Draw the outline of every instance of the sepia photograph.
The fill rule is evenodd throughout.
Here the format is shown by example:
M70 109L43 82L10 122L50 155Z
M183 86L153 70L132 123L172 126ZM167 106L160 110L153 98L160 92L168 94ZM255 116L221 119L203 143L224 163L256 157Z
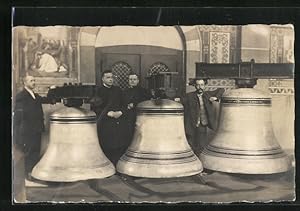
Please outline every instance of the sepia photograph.
M12 200L14 204L47 202L52 203L177 203L183 202L225 204L237 202L253 203L292 202L296 200L295 187L295 131L294 50L295 33L293 24L257 24L239 25L173 25L145 26L141 25L87 26L54 25L42 26L12 26L12 37Z

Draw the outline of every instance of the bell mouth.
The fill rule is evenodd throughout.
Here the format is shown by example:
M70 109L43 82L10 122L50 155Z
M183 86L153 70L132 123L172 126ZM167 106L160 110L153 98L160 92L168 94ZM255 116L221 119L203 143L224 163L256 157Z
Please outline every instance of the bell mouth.
M269 174L280 173L285 172L291 169L291 161L287 155L282 151L273 155L271 151L269 154L262 155L256 154L251 154L249 151L249 154L237 155L218 152L214 152L208 149L206 149L200 154L200 158L202 162L204 167L211 170L229 173L248 174Z
M68 168L54 167L47 168L40 165L35 166L32 172L32 176L37 179L44 181L55 182L74 182L83 180L94 179L100 179L109 177L115 174L115 169L112 163L108 161L108 162L104 163L100 166L95 168L87 168L89 167L83 168Z
M171 178L191 176L196 175L202 172L203 168L202 164L195 154L191 151L193 155L190 157L185 158L169 159L164 159L160 158L154 159L143 159L136 157L135 158L127 156L126 154L122 156L118 163L116 168L119 173L125 174L131 176L137 177L152 178Z

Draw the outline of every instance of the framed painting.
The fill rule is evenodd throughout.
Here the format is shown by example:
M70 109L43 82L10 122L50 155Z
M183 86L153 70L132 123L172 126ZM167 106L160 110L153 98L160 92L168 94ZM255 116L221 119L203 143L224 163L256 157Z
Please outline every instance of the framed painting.
M14 79L17 85L17 90L21 85L21 78L27 75L31 75L35 77L39 88L36 92L43 95L47 93L48 86L53 85L60 85L64 83L76 82L78 79L78 63L77 65L78 55L77 49L78 43L78 33L79 29L75 27L56 26L38 27L29 27L21 26L13 29L13 73Z

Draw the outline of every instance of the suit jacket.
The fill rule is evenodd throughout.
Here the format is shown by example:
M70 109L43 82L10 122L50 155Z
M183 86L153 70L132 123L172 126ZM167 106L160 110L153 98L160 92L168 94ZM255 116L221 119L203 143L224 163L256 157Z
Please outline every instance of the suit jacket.
M44 119L43 114L42 103L49 103L48 97L42 97L34 92L36 99L33 99L29 92L25 89L24 89L16 95L15 106L13 116L14 135L16 138L17 144L25 144L29 145L32 143L20 143L25 141L26 142L31 141L21 137L29 137L37 134L41 134L44 129Z
M134 118L135 114L136 113L135 108L137 105L139 103L143 101L151 99L151 95L149 91L146 90L146 89L139 86L136 86L136 87L125 89L123 93L123 101L126 107L125 114L127 119L128 117L131 121L131 119ZM127 105L131 103L133 103L134 107L134 108L129 110L127 109Z
M126 143L127 141L126 145L129 146L132 140L133 135L134 133L136 118L137 114L136 112L136 108L137 104L143 101L151 99L151 95L149 91L139 86L134 87L126 89L123 93L123 99L126 109L124 115L124 132ZM129 103L133 103L134 108L128 109L127 106Z
M197 95L196 91L188 93L187 94L183 101L184 107L184 116L185 130L187 134L193 134L193 132L196 127L197 121L198 123L199 105L199 99ZM213 91L204 91L202 96L206 113L208 121L208 127L211 129L216 130L216 127L214 123L215 115L214 110L212 106L212 102L210 101L210 97L217 97L218 99L221 97L225 90L223 89L217 89Z
M91 101L91 110L92 110L96 113L98 118L100 117L101 118L97 121L103 121L111 118L107 116L108 111L120 111L124 112L125 106L123 102L123 98L121 89L119 87L113 86L110 88L108 88L104 86L100 86L96 91L96 95Z

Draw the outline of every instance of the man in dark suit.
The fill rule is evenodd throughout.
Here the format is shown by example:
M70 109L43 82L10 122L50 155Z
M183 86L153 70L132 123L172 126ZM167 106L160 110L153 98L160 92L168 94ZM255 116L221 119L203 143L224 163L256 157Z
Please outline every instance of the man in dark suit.
M112 71L108 70L102 73L102 85L97 90L96 96L91 100L91 108L97 115L97 126L98 136L101 147L107 158L111 160L115 165L124 152L124 147L125 143L123 133L123 119L124 107L122 93L121 89L119 87L113 86L113 80L114 80Z
M213 130L217 129L214 120L215 115L213 107L212 102L219 100L225 90L223 89L219 89L212 91L204 91L207 80L203 79L198 79L194 80L195 91L187 94L183 101L184 107L184 122L187 139L193 151L198 155L201 153L204 148L208 144L207 131L207 127Z
M124 123L124 132L125 130L126 143L125 150L128 148L132 140L134 134L136 118L136 108L137 104L143 101L151 99L151 95L149 91L139 85L139 80L138 75L132 72L128 76L128 80L129 88L124 90L123 94L125 106Z
M24 154L25 160L25 173L26 177L30 180L31 178L30 174L35 164L39 161L40 157L41 139L41 135L44 129L44 119L43 114L42 103L51 103L51 100L46 97L42 97L33 91L36 85L35 82L35 78L32 76L25 76L23 79L24 89L16 95L15 107L13 114L13 124L14 134L13 134L15 146L22 150Z

